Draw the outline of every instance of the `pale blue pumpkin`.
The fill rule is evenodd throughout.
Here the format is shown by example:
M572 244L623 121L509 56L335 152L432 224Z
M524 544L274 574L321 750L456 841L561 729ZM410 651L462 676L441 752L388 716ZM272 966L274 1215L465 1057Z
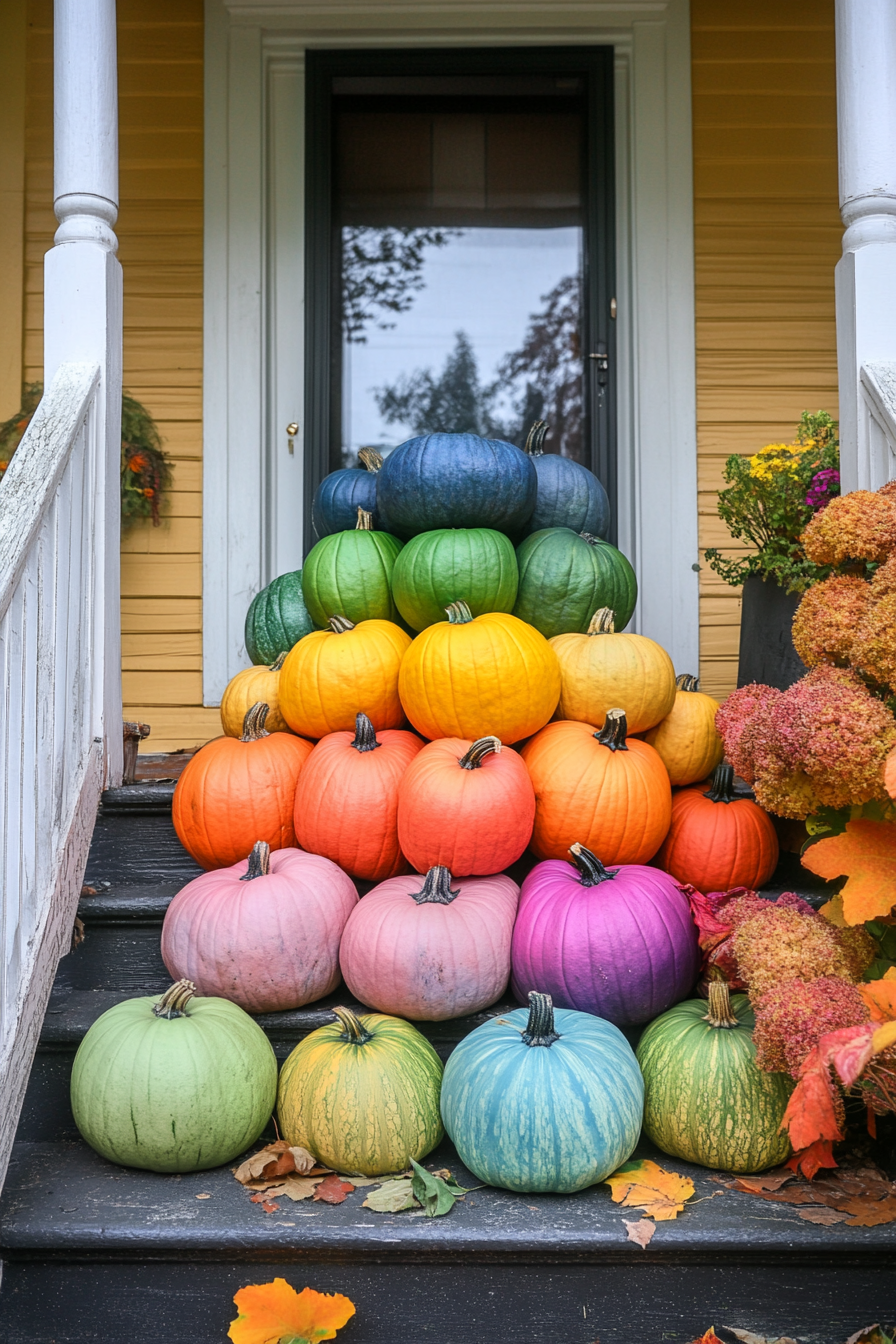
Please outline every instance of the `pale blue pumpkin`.
M531 992L529 1009L518 1009L484 1023L459 1043L446 1064L441 1095L442 1121L463 1162L480 1181L514 1191L572 1193L601 1181L630 1157L640 1136L645 1086L633 1051L617 1027L587 1013L553 1008L549 995Z

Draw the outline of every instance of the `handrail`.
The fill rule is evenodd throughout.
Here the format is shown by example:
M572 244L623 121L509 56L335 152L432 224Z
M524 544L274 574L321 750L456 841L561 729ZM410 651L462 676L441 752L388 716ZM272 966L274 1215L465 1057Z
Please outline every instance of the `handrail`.
M896 361L868 361L860 367L855 488L875 490L896 475Z

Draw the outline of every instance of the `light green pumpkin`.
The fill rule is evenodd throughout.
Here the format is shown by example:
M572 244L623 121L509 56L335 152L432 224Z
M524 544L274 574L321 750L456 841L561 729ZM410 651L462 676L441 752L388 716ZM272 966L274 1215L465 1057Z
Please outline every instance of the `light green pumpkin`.
M398 621L398 613L392 594L392 573L403 543L389 533L371 530L372 515L359 507L357 529L337 532L323 538L310 551L302 571L303 598L317 627L325 628L331 616L339 614L354 624L371 619Z
M238 1005L217 997L195 997L190 981L178 981L165 995L127 1000L106 1011L89 1029L76 1053L71 1080L71 1102L75 1121L85 1141L105 1158L117 1164L162 1172L191 1172L219 1166L235 1158L258 1138L271 1117L276 1097L277 1065L272 1047L261 1028Z
M621 633L631 618L637 598L637 581L629 561L617 548L599 538L559 527L540 530L526 538L517 549L519 588L513 614L535 627L547 638L566 633L587 633L589 622L597 608L609 607L615 613L615 629Z
M636 1054L645 1082L644 1132L665 1153L700 1165L726 1171L744 1173L760 1171L786 1160L791 1150L787 1134L778 1131L794 1084L786 1074L762 1072L756 1065L752 1030L756 1022L746 995L730 996L724 982L711 982L709 1003L701 999L682 1002L657 1018L643 1033Z
M312 631L313 625L302 594L302 570L281 574L257 594L250 605L245 622L245 642L248 655L253 665L272 664L282 652L288 652L299 640Z
M396 560L392 578L392 589L395 603L408 625L418 632L437 622L447 620L445 607L456 601L465 601L474 617L491 612L511 612L517 597L518 571L513 545L505 535L489 528L434 529L420 534L407 543Z

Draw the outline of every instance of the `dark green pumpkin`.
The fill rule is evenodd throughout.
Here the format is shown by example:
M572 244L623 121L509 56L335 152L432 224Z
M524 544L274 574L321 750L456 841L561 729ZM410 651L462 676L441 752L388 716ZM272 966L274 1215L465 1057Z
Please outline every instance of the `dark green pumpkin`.
M786 1074L762 1072L756 1065L752 1032L756 1021L746 995L730 995L724 982L711 982L709 1003L701 999L682 1002L657 1018L643 1033L636 1054L645 1082L644 1132L666 1154L704 1166L739 1173L760 1171L784 1161L790 1153L789 1138L779 1129L794 1083Z
M398 611L416 632L447 618L445 608L455 601L465 601L474 617L490 612L511 612L517 595L518 571L513 545L505 535L489 528L435 530L420 534L406 544L395 563L392 579L393 595Z
M338 614L355 624L371 619L397 620L398 614L392 595L392 571L403 543L388 533L371 530L372 515L359 507L356 530L337 532L321 539L308 554L302 573L303 594L310 614L317 626L326 627L330 617Z
M611 544L588 534L577 534L564 527L542 529L526 538L517 549L519 587L513 614L535 627L547 638L566 633L586 633L595 610L608 606L615 614L615 629L622 632L631 618L637 598L637 580L628 559Z
M253 664L272 664L282 652L287 652L314 627L304 600L302 589L302 571L298 570L279 576L257 594L250 606L246 617L244 638L248 656Z

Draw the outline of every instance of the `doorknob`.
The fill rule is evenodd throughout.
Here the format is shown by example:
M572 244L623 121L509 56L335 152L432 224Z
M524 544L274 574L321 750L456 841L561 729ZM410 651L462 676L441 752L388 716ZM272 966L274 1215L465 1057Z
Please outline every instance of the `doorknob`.
M286 427L286 432L288 436L288 450L290 455L294 455L294 437L298 434L299 426L296 422L290 422Z
M603 342L598 342L598 350L589 354L588 358L596 363L597 375L597 381L599 387L605 386L608 382L609 368L609 357L606 344Z

